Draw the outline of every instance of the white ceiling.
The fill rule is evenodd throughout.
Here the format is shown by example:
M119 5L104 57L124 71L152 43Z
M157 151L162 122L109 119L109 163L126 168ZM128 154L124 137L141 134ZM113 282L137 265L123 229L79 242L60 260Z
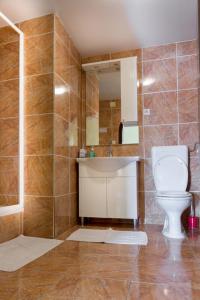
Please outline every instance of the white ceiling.
M184 40L189 40L197 38L197 4L198 0L0 0L0 10L6 14L12 21L16 22L53 12L57 12L61 17L68 32L72 38L77 48L83 56L95 55L113 51L119 51L168 43Z

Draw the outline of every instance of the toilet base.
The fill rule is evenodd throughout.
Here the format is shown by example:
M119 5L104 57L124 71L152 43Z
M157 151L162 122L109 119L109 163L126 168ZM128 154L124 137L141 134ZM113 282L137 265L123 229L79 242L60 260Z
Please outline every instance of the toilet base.
M164 226L162 231L163 235L167 237L167 238L178 239L182 239L186 238L186 235L183 227L181 223L181 216L183 212L191 203L192 197L190 196L183 199L183 198L163 197L156 197L156 199L158 203L166 213L165 218Z
M176 234L171 234L171 233L164 230L163 229L162 233L165 237L175 239L185 239L186 237L186 236L185 232L180 232Z

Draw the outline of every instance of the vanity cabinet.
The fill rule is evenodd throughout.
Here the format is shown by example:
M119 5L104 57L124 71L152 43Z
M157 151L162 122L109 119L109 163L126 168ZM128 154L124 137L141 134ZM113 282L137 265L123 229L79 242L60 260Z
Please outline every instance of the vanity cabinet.
M83 218L85 217L104 218L114 218L131 219L138 220L138 169L138 162L139 158L129 162L128 164L124 163L119 164L117 163L117 158L107 158L105 163L101 162L101 158L89 158L85 159L78 159L79 165L79 216ZM116 161L113 162L113 159L116 159Z

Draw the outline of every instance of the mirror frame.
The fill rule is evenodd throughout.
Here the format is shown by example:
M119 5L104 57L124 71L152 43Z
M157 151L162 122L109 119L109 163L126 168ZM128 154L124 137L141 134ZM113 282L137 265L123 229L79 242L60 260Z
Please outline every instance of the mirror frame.
M85 73L98 69L102 65L120 63L120 72L121 94L121 123L126 124L126 127L134 126L138 128L138 141L134 143L126 143L106 144L95 144L95 147L99 146L118 145L139 145L140 141L139 131L138 118L138 80L137 75L138 77L137 64L137 56L128 56L128 57L94 62L82 64L82 68ZM86 144L86 137L84 143L87 146L92 146ZM130 110L133 111L133 115L130 114ZM86 134L87 136L87 129ZM128 84L128 89L127 87Z

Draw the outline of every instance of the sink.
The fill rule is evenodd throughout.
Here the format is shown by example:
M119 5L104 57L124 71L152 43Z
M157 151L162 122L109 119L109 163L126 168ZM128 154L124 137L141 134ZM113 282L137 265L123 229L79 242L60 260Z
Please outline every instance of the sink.
M86 167L92 168L99 171L104 172L110 172L115 171L124 167L129 164L140 160L140 157L138 156L124 156L122 157L104 157L84 158L77 158L77 162L80 164L84 164L88 166Z

